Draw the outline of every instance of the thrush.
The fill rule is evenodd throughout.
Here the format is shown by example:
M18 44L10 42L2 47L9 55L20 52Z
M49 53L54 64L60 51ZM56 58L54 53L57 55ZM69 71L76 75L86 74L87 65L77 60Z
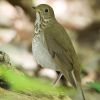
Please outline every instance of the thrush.
M80 89L82 93L83 99L85 100L85 99L82 88L81 87L80 69L80 66L79 61L77 55L75 51L72 43L71 40L66 31L62 25L58 23L55 17L53 9L49 5L43 4L41 4L36 7L33 7L35 12L36 12L36 19L34 27L34 33L32 43L32 47L33 55L37 63L46 68L55 69L53 70L59 71L63 74L67 81L68 80L71 84L72 86L76 88L80 88Z

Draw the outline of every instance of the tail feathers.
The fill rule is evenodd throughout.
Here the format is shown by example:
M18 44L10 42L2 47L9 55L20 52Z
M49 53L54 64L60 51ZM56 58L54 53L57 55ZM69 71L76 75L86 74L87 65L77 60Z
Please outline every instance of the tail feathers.
M69 78L69 80L73 87L76 88L78 87L77 81L74 74L74 70L70 72L68 72Z
M83 100L87 100L85 98L84 92L81 86L78 88L80 88L83 99Z
M74 76L74 71L70 72L68 72L68 76L69 78L68 79L70 83L71 83L73 87L79 89L82 95L83 99L84 100L85 100L85 96L81 85L81 82L78 82L76 79L75 74Z
M74 84L72 84L76 88L80 90L83 98L83 100L85 100L85 95L84 95L84 92L81 85L81 82L79 82L76 80L76 77L75 78L74 71L70 72L71 74L70 75L71 80L74 80L72 81ZM73 81L74 81L74 82Z
M85 98L83 90L81 84L80 78L79 77L81 76L78 76L78 78L77 80L75 74L74 70L70 71L68 71L61 69L63 70L61 70L66 79L68 79L68 80L74 88L79 89L82 95L83 100L85 100Z

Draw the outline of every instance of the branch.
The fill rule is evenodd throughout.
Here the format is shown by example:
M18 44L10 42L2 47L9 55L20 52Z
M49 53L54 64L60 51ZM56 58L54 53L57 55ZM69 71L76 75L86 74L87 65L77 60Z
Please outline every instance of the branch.
M4 100L8 100L8 98L10 98L9 100L24 100L22 99L29 100L52 100L50 99L55 100L72 100L67 96L66 95L67 89L64 87L54 87L50 84L49 83L44 81L40 79L35 78L31 78L27 76L26 75L15 68L13 67L11 67L10 60L9 56L7 56L9 55L3 52L0 52L0 78L4 79L4 81L5 81L9 84L10 88L10 91L6 90L2 90L4 89L0 88L0 99Z

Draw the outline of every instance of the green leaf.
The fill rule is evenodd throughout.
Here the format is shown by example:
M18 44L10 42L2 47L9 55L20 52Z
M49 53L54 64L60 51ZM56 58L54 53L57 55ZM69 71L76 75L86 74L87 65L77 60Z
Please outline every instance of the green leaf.
M96 90L96 91L100 92L100 82L95 82L93 83L89 83L89 87Z

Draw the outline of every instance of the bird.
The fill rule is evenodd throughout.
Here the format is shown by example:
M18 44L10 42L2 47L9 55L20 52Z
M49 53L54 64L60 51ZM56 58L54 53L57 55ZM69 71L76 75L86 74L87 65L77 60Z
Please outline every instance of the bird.
M74 47L70 38L63 26L57 21L52 7L46 4L41 4L35 7L32 7L35 12L36 16L36 18L34 26L34 32L32 42L32 49L33 55L37 63L45 68L49 68L58 71L60 71L63 76L64 74L65 79L69 81L72 86L77 89L78 88L80 89L82 94L83 100L85 100L85 98L83 90L81 85L80 70L80 65L77 54L76 53Z

